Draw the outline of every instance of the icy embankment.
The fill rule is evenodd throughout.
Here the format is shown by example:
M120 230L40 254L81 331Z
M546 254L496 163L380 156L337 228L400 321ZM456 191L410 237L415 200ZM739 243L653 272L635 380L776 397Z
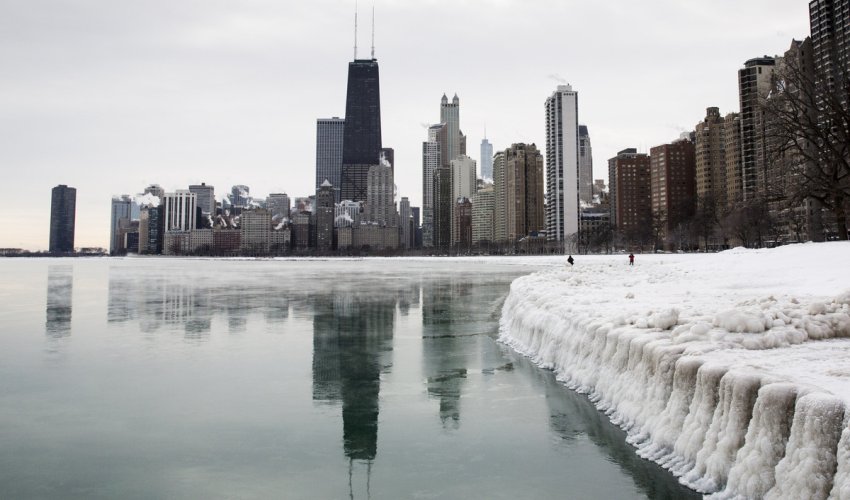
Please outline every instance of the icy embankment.
M573 269L560 266L515 280L503 308L500 340L556 372L569 387L587 394L627 435L639 454L668 468L684 484L713 498L850 498L850 243L837 242L752 251L737 249L714 255L638 255L633 268L625 256L579 256Z

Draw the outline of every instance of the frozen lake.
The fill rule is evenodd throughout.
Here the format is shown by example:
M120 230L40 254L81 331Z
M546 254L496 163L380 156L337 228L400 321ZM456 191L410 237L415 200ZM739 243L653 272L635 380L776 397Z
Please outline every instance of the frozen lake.
M499 312L511 280L557 261L504 259L468 260L421 259L293 261L135 259L0 259L0 498L376 498L687 498L694 495L659 466L637 457L624 435L585 399L559 384L553 376L497 342Z

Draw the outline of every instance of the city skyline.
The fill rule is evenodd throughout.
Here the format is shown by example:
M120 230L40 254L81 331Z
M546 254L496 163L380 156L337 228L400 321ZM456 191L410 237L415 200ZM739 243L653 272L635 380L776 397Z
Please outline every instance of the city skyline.
M48 191L58 183L77 187L76 246L108 246L110 197L138 192L155 182L170 192L203 182L219 187L219 198L230 185L247 184L257 196L286 191L292 198L313 194L317 118L345 115L345 73L352 56L354 2L325 2L323 6L281 5L259 2L246 6L214 7L188 2L118 7L105 2L75 7L57 3L37 13L23 5L1 7L4 44L0 59L10 76L1 83L0 126L8 147L0 148L0 163L16 173L11 210L1 215L0 247L47 248L49 227ZM412 206L421 206L421 141L434 117L433 104L444 92L463 96L463 129L473 145L480 142L486 122L488 138L499 151L516 142L544 144L544 100L564 79L582 91L581 121L591 129L597 166L632 144L642 152L671 141L703 119L706 107L717 106L723 114L738 110L737 73L748 59L784 53L791 41L809 35L808 1L754 2L741 6L729 2L685 6L654 2L639 6L619 1L595 5L542 2L453 5L451 22L445 22L443 4L409 5L376 2L375 56L381 64L383 143L395 147L395 179L400 197L407 196ZM506 22L528 27L527 35L505 44L495 35ZM500 62L522 57L525 71L493 77ZM360 57L368 50L367 7L361 6ZM433 56L446 63L438 69L423 71L421 62ZM436 25L453 46L430 43ZM575 33L571 39L552 38L555 32ZM471 31L469 26L488 26L486 32ZM451 50L460 57L446 59L442 54ZM662 18L678 22L658 24Z

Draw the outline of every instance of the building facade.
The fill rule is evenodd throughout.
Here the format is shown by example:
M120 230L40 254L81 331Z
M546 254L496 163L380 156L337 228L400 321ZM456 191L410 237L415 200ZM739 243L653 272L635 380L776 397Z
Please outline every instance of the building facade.
M495 215L494 210L494 188L492 184L487 184L477 191L472 200L472 240L474 244L478 244L482 242L491 242L495 241L494 234L494 219Z
M367 198L365 208L365 212L366 220L376 223L383 226L390 226L397 227L397 219L394 200L394 184L392 168L388 165L373 165L368 172L367 187Z
M120 231L121 221L124 220L128 221L131 219L132 201L130 195L122 195L120 196L113 196L111 204L110 248L110 254L113 255L124 253L123 236Z
M452 178L452 233L451 240L453 245L459 242L460 236L456 231L459 227L455 211L461 198L470 199L475 192L477 187L476 176L476 161L464 154L457 157L450 162Z
M451 180L451 170L448 168L440 167L434 170L433 181L433 247L446 251L451 246L451 213L452 209Z
M342 171L342 157L344 136L345 120L337 117L317 120L316 159L316 166L315 189L318 191L323 182L327 179L334 187L336 204L340 201L340 190Z
M205 184L203 182L199 185L189 185L189 191L196 194L197 205L201 210L203 215L209 216L216 214L216 201L214 193L214 187Z
M592 149L588 128L584 125L579 125L579 202L585 204L589 204L593 202L593 172Z
M632 148L620 152L613 160L613 168L611 186L617 188L611 191L612 206L616 207L614 217L616 228L622 232L630 240L647 235L651 228L652 217L651 194L651 164L650 157L645 154L639 154Z
M400 247L404 249L408 249L413 247L414 228L412 222L411 206L408 197L402 197L399 203L399 220L400 242Z
M768 162L765 115L762 107L772 84L772 79L778 58L765 56L748 60L743 68L738 71L740 106L741 136L741 167L742 197L743 201L753 200L760 196L760 185L759 180L764 181Z
M578 231L579 211L579 138L578 111L578 94L568 85L559 85L556 90L545 102L546 126L546 179L547 193L546 218L547 240L562 242L570 235Z
M164 214L165 220L165 231L190 231L196 229L196 198L195 194L187 190L177 190L173 193L166 193L163 199Z
M240 248L241 252L245 255L268 255L270 247L271 215L267 209L244 210L240 217L240 229L241 233Z
M696 170L695 145L687 139L650 148L650 179L651 207L654 220L658 221L660 232L660 238L665 239L672 234L675 228L692 217L695 207L695 174Z
M726 142L725 120L717 107L709 107L706 111L706 117L695 126L695 182L696 196L703 200L712 200L719 207L726 206L727 186L726 177L727 173L725 148Z
M267 198L266 207L271 213L273 220L279 220L288 219L290 215L291 204L290 197L285 193L270 193Z
M423 172L422 170L423 210L423 220L422 224L423 240L423 246L428 247L433 246L433 198L434 180L433 176L436 168L440 168L442 164L441 156L441 143L438 137L445 132L445 128L441 125L434 125L429 128L428 141L423 142L422 158Z
M342 167L340 182L341 198L354 201L366 201L369 166L378 164L382 147L381 130L379 71L377 59L356 59L348 65L348 79L346 99L346 113L343 134Z
M334 188L328 180L324 180L316 194L316 206L315 210L316 220L316 247L319 252L330 252L333 248L334 224L335 201L334 203Z
M49 241L49 251L51 254L58 253L70 253L74 252L75 221L76 189L65 185L58 185L51 190L51 209Z
M506 194L505 207L507 240L514 242L521 238L546 229L546 222L544 214L544 164L543 157L534 144L527 145L522 143L517 143L505 150L505 178Z
M480 177L491 182L493 178L493 146L486 137L482 141L480 147Z

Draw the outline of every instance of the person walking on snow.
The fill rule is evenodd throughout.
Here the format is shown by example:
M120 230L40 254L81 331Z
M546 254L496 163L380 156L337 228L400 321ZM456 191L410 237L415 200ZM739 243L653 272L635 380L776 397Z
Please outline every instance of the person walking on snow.
M569 255L567 261L571 267L573 266L574 262L573 256Z
M629 258L629 265L632 266L634 265L634 259L635 257L633 253L630 253Z

